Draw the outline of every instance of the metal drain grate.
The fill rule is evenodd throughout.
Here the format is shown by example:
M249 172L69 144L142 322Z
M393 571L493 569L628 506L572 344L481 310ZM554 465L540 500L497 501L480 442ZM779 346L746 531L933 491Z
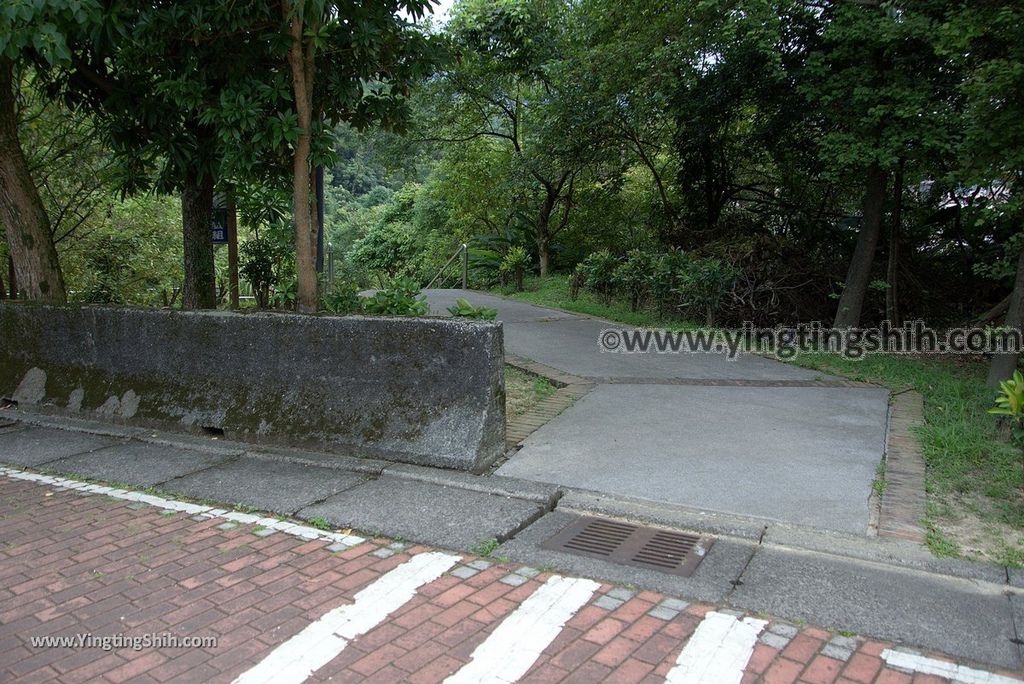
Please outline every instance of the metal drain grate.
M594 517L581 517L544 542L542 548L599 558L624 565L655 570L679 576L690 576L711 547L714 539Z

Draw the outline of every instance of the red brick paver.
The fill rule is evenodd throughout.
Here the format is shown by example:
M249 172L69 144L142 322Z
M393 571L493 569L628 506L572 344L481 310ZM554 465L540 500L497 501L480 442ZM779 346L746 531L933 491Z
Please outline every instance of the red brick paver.
M262 538L250 524L222 530L223 519L198 519L96 495L91 496L0 476L0 681L138 681L229 682L322 615L353 600L355 594L426 548L411 545L387 557L390 540L377 539L337 553L328 552L329 540L307 540L278 532ZM543 572L515 587L501 581L518 567L496 564L464 579L449 573L421 587L415 597L374 628L354 639L340 654L310 677L315 681L439 682L469 662L474 650L552 575ZM604 583L588 603L571 618L521 680L528 682L661 682L712 605L694 603L666 620L650 614L666 597L649 591L604 596L615 588ZM879 654L890 644L858 638L848 658L824 650L837 635L806 626L794 638L765 632L748 662L743 682L914 682L930 680L885 668ZM97 637L130 636L216 637L218 643L196 648L153 647L127 648L42 648L33 637L70 637L87 633Z

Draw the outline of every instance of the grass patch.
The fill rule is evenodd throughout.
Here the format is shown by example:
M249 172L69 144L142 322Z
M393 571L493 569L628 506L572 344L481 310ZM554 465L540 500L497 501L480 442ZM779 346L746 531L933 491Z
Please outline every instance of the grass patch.
M533 408L536 404L550 396L556 391L557 387L544 378L532 374L514 367L506 365L505 370L506 398L506 418L510 419L523 414Z
M876 495L880 497L883 495L886 489L887 485L885 470L885 462L881 460L876 468L876 476L872 483L872 488Z
M325 519L321 517L314 517L308 521L308 524L313 527L320 530L330 530L331 526L329 522Z
M479 541L476 545L472 546L468 549L469 553L482 557L488 557L501 545L496 538L490 538Z
M675 330L697 328L698 324L678 318L666 317L652 310L631 311L628 303L617 299L607 299L591 292L581 289L576 300L570 299L569 278L563 274L543 277L533 276L524 279L524 292L516 292L512 286L496 287L491 291L505 296L530 303L625 323L631 325L641 327L657 327Z
M1011 566L1024 565L1024 479L1017 451L1000 435L995 417L987 413L996 395L985 383L988 363L983 357L886 355L877 354L854 360L837 355L803 354L789 361L795 365L856 380L875 383L896 391L911 388L923 394L925 425L916 431L927 465L926 486L930 502L924 523L927 531L926 545L938 556L961 556L989 560ZM652 311L631 312L626 301L602 298L583 290L575 301L569 298L568 276L528 277L524 292L516 293L507 288L496 289L499 293L523 301L599 317L632 325L680 330L698 327L691 321L664 317ZM880 495L887 484L882 469L872 485Z

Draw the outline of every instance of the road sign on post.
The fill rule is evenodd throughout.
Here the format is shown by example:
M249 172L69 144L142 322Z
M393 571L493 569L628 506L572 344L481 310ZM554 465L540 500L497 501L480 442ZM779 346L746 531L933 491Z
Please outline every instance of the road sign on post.
M215 193L213 201L212 226L212 240L213 244L226 244L229 242L228 221L227 202L225 196L221 193Z

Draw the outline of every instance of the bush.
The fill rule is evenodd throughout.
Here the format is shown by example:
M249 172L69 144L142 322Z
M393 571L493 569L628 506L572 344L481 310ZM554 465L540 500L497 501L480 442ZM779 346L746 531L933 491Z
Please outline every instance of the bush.
M739 273L737 269L716 258L696 258L691 260L679 274L679 282L676 290L682 307L704 313L706 325L711 326L715 321L715 314L723 298L733 285Z
M662 315L678 314L680 307L678 295L680 287L681 275L687 267L691 257L681 250L673 250L666 253L658 255L653 261L651 268L650 287L650 296Z
M286 307L293 303L294 297L289 298L289 288L295 286L294 279L293 258L293 247L290 240L290 233L277 226L272 226L261 234L245 241L240 247L240 274L251 286L259 309L267 308L272 305Z
M455 305L448 308L448 311L455 317L467 318L479 320L493 320L497 314L497 310L492 308L474 306L466 298L457 298Z
M577 271L581 274L584 286L593 291L608 297L614 292L614 272L620 262L606 250L602 250L589 255L577 265Z
M239 270L243 278L250 283L259 308L267 308L269 304L269 291L276 281L274 270L274 250L270 241L266 238L253 238L242 244L240 250L241 262Z
M372 297L364 298L362 302L362 308L365 313L381 315L406 316L423 316L429 313L429 306L425 298L420 293L420 287L413 281L407 278L400 278L394 282L390 288L379 291Z
M650 287L653 268L656 258L653 254L637 250L632 250L627 255L625 260L616 267L612 273L611 280L613 286L628 297L631 310L635 312L639 310L646 301Z
M360 310L361 302L358 285L354 282L342 281L334 283L329 290L321 295L319 307L324 312L341 315L355 313Z
M503 258L499 268L499 272L505 275L511 275L514 280L516 291L523 291L523 278L525 270L530 266L530 257L525 248L518 246L513 246L508 249Z

